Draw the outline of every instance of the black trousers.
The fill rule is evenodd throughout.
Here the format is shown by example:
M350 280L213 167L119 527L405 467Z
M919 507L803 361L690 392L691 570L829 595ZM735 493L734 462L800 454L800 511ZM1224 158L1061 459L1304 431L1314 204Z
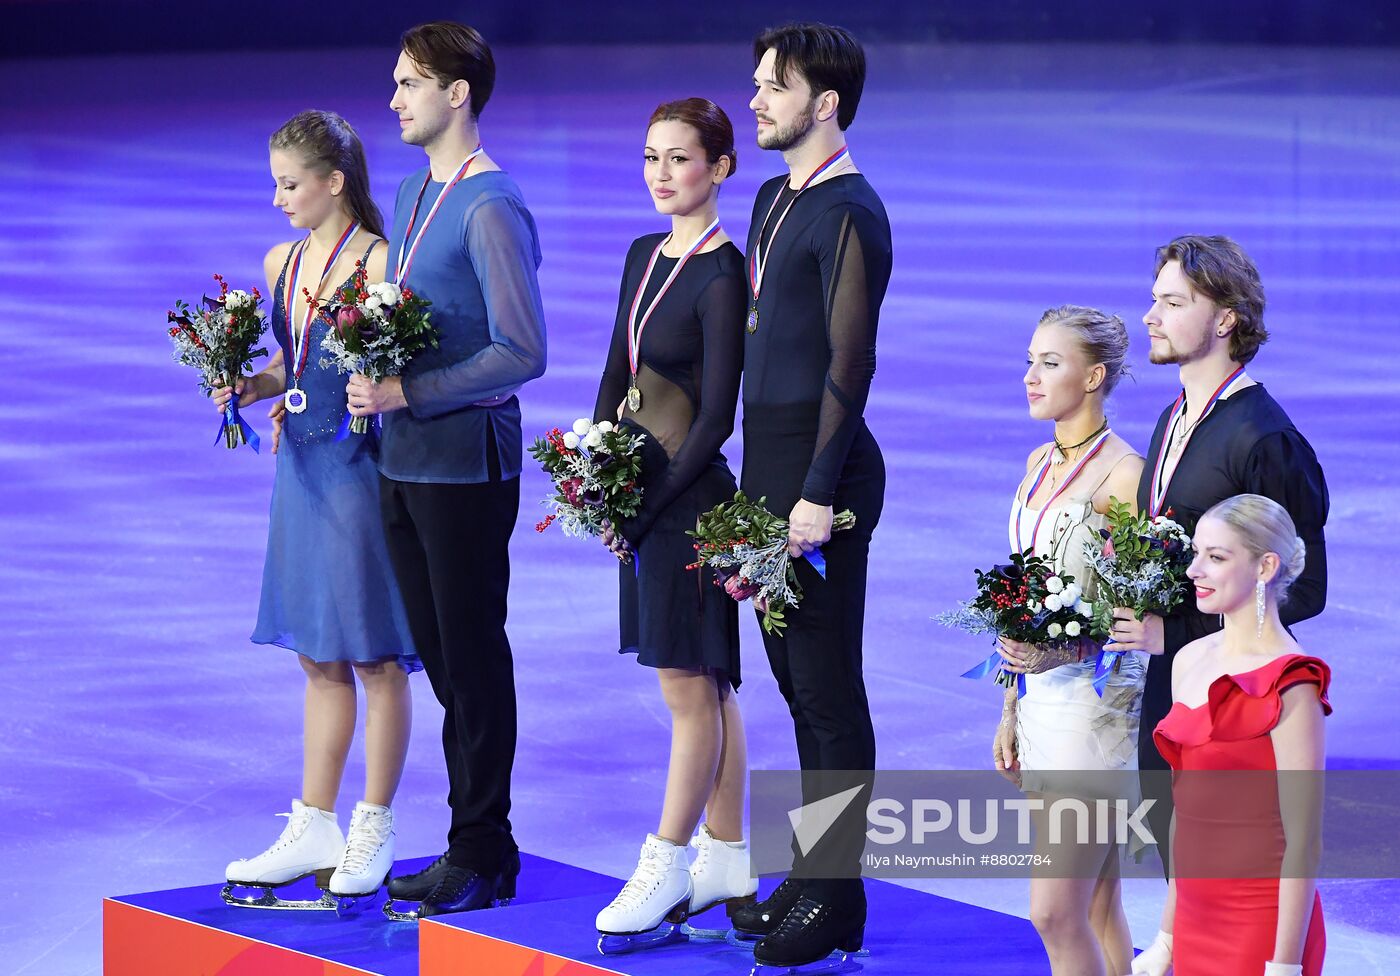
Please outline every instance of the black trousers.
M517 737L516 699L512 655L505 629L509 575L509 541L519 509L519 477L502 481L495 463L492 481L476 484L434 484L401 482L381 477L381 506L389 553L402 594L415 644L436 696L444 709L442 741L449 783L450 823L447 850L449 863L490 875L516 850L510 827L510 787Z
M875 737L863 676L863 631L870 536L858 529L837 534L822 548L827 564L827 578L823 581L804 558L794 564L804 592L800 608L786 615L787 627L781 636L764 634L764 644L772 671L791 712L803 781L804 804L859 788L843 813L815 846L804 853L794 838L795 877L807 879L832 895L858 882L865 839L866 813L873 781L876 753Z

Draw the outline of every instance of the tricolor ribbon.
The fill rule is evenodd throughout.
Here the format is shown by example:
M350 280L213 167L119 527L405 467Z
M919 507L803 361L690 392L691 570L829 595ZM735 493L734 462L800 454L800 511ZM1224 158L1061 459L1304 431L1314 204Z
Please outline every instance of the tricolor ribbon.
M214 443L218 444L220 440L226 438L227 431L231 428L238 428L244 440L256 453L260 453L260 438L250 425L242 417L239 411L237 402L238 398L236 394L226 407Z
M1173 404L1154 465L1149 494L1149 514L1154 518L1161 514L1171 479L1164 476L1166 461L1170 451L1169 447L1177 425L1180 421L1185 408L1185 390L1183 389ZM1226 378L1209 398L1200 416L1188 432L1180 453L1183 455L1195 428L1203 422L1217 403L1245 372L1245 366L1241 365Z
M803 183L780 216L769 238L767 252L770 253L781 226L799 196L823 174L850 158L849 148L843 145L840 149L821 164ZM782 194L780 189L760 226L748 267L753 302L757 302L762 284L763 266L766 259L762 243L763 231L772 215Z
M672 238L668 234L655 248L643 274L629 311L628 322L628 349L632 380L634 386L640 363L640 349L643 332L652 314L679 275L687 261L719 233L719 218L716 217L679 259L663 283L656 295L638 320L638 311L642 298L664 245Z
M293 329L293 307L297 296L301 294L300 277L303 256L310 239L305 239L297 250L288 279L288 289L284 302L289 343L292 349L292 375L299 380L308 360L310 344L308 340L311 322L315 314L314 302L341 253L355 235L361 225L353 221L345 230L330 253L314 292L308 292L306 298L307 307L300 332Z
M1055 502L1073 483L1084 468L1102 448L1112 434L1111 430L1105 429L1089 450L1078 462L1075 467L1063 482L1041 506L1032 531L1029 545L1023 547L1021 540L1021 517L1024 509L1044 481L1053 463L1054 448L1047 452L1046 458L1026 497L1026 503L1017 506L1013 534L1011 542L1013 552L1033 551L1040 526L1045 516Z
M485 150L479 144L466 158L458 168L452 178L445 182L417 233L413 236L413 230L424 195L432 179L431 167L418 194L407 225L404 239L401 243L395 265L395 282L401 289L406 281L414 258L424 235L451 189L465 178L472 162ZM412 234L412 244L408 241Z

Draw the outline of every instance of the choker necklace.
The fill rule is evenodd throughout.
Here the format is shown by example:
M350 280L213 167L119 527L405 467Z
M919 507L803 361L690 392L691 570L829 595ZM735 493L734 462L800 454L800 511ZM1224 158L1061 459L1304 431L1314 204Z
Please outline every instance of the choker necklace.
M1060 464L1068 461L1068 452L1080 448L1087 444L1108 428L1108 422L1106 418L1102 425L1087 437L1074 445L1061 445L1057 438L1054 441L1054 448Z

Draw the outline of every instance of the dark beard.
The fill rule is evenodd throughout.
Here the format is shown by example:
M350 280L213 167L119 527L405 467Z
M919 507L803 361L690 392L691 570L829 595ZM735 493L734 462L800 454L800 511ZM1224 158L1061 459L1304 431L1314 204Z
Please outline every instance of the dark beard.
M814 109L816 98L814 97L804 111L786 128L775 128L767 144L760 142L760 148L785 152L802 142L811 131L815 124Z

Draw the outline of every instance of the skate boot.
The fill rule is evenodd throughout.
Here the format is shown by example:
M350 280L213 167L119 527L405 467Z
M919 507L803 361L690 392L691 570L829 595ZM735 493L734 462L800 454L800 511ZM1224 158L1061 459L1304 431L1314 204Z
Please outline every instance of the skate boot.
M748 843L744 841L729 842L716 839L707 825L702 824L699 831L690 844L697 852L690 866L692 892L687 917L698 916L723 903L727 914L731 919L739 910L756 904L757 880L750 876ZM693 939L722 940L729 936L731 928L696 928L687 923L681 928L688 937Z
M511 851L495 873L484 874L472 869L448 864L442 872L440 879L433 889L421 902L417 913L417 917L432 917L441 915L508 905L515 898L517 878L520 871L519 851Z
M749 947L775 930L796 903L802 892L804 881L790 877L785 879L763 902L741 906L734 910L730 916L733 926L729 938L730 943L743 947Z
M687 913L692 893L692 884L684 849L653 834L649 834L642 847L637 868L616 898L596 916L596 926L599 933L598 950L605 955L618 954L686 941L686 937L677 927Z
M393 862L395 846L392 812L389 808L361 801L356 804L347 833L344 853L329 883L329 893L336 901L336 912L343 916L357 913L366 906L377 902L381 887L387 882Z
M809 884L777 928L754 947L755 965L750 976L783 976L787 974L830 974L855 972L863 968L855 957L869 954L861 950L866 920L866 905L863 889L856 887L852 893L844 897Z
M223 900L231 906L292 910L335 910L335 900L325 891L341 858L345 842L334 813L307 806L294 798L291 813L278 814L290 818L288 823L275 843L257 857L231 862L226 869L226 884L220 893ZM309 876L314 877L316 886L323 890L320 899L284 900L273 893L273 889L284 887Z

